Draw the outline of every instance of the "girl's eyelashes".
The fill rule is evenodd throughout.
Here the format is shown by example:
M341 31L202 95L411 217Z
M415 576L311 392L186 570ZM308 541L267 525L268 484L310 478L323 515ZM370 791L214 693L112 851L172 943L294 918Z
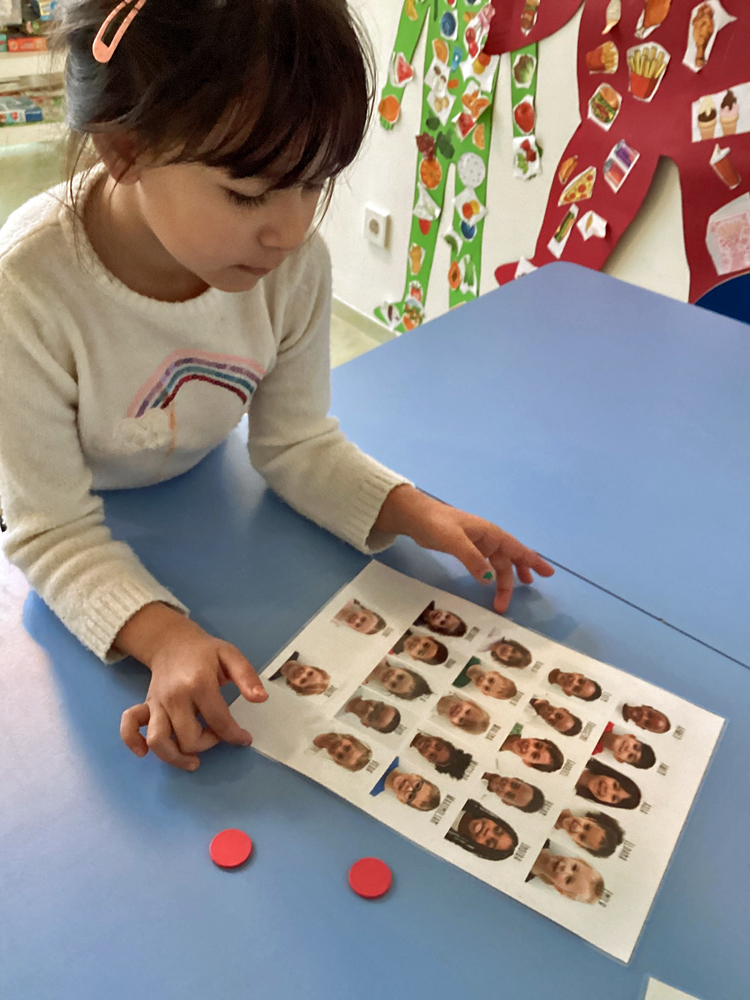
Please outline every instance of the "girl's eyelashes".
M234 204L243 207L259 207L266 204L275 189L270 188L261 194L256 196L251 196L245 195L233 189L228 188L224 188L228 198ZM327 182L312 182L301 185L304 191L312 193L319 194L324 190Z
M266 203L270 194L270 190L263 193L257 196L248 196L229 188L224 188L228 198L233 204L244 207L258 207Z

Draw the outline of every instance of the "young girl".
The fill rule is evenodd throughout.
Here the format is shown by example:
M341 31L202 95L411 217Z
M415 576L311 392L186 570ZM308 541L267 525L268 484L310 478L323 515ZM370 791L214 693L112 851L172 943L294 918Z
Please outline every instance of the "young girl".
M200 752L222 739L248 746L252 736L233 721L219 689L231 679L249 701L267 698L258 676L239 650L191 623L183 604L150 575L127 546L110 538L97 490L149 485L180 474L198 463L249 412L249 457L272 488L297 510L366 553L378 552L400 534L457 557L478 580L493 568L497 581L496 611L504 611L512 594L514 565L522 582L554 572L546 562L496 526L426 496L348 442L328 415L331 267L323 240L311 231L316 213L330 198L334 179L356 157L372 108L371 60L343 0L63 0L57 5L59 41L66 49L67 110L76 165L87 142L94 147L99 164L22 206L0 233L0 492L7 528L4 551L79 640L106 661L132 655L152 671L147 700L124 713L120 732L127 746L141 757L150 750L170 764L194 771Z

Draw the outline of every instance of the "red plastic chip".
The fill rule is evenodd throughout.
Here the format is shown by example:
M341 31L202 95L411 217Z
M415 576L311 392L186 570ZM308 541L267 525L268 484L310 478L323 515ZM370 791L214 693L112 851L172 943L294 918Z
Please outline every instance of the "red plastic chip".
M369 899L379 898L389 890L392 882L392 874L390 868L382 861L376 858L369 857L360 859L351 866L349 873L349 882L353 891L362 897Z
M245 832L238 829L225 829L219 833L212 839L209 849L211 860L218 866L225 868L235 868L245 863L251 855L253 845L251 839Z

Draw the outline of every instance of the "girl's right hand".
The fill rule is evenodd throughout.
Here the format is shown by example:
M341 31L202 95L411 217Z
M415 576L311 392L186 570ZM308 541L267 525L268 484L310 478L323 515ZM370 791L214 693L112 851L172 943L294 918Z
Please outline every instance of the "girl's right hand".
M145 756L150 750L167 763L193 772L200 764L198 754L223 740L243 746L249 746L253 736L236 722L221 694L220 687L232 680L249 702L262 702L268 697L256 672L240 651L229 643L211 636L195 623L165 604L153 603L144 607L123 626L116 639L117 648L146 664L153 673L146 700L123 713L120 730L123 741L137 756ZM140 731L146 726L145 739Z

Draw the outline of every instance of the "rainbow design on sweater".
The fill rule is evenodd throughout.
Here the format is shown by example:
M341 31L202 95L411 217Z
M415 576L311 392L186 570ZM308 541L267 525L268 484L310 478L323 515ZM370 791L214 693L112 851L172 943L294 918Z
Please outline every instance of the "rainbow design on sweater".
M200 381L228 390L239 397L243 406L247 405L257 386L266 373L265 369L255 361L237 356L216 354L192 349L182 349L173 352L163 361L137 393L127 411L127 417L138 418L150 410L166 409L171 405L180 389L189 382Z

